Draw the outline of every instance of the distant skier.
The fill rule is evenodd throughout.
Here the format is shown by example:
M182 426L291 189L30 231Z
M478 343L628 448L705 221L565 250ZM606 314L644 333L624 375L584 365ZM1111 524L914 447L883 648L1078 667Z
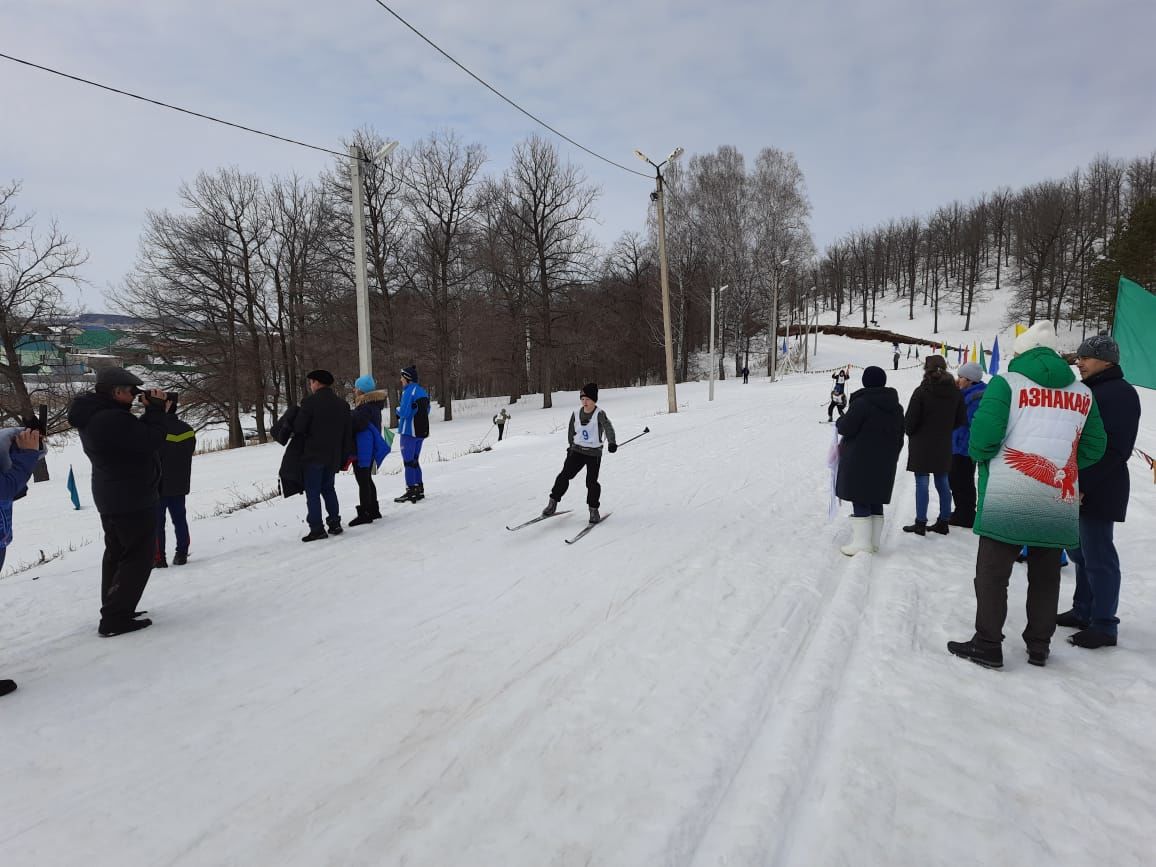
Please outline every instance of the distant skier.
M743 384L748 384L749 380L749 367L744 365L743 369L742 367Z
M829 423L833 421L833 414L836 409L842 418L847 402L846 385L849 375L846 369L841 369L832 374L834 384L830 396L830 401L827 410Z
M501 442L503 438L505 424L510 420L511 416L504 406L493 418L493 422L496 426L498 431L498 441Z
M892 346L893 350L893 370L898 370L900 358L900 350L898 342L893 342Z
M610 419L597 405L598 387L596 383L587 383L580 392L581 407L574 412L569 421L568 434L568 446L564 466L555 481L542 515L549 516L555 514L559 502L567 491L570 482L585 466L586 470L587 504L589 509L589 520L593 525L601 520L599 512L601 488L598 479L602 454L602 441L607 440L607 450L612 454L617 451L616 435Z

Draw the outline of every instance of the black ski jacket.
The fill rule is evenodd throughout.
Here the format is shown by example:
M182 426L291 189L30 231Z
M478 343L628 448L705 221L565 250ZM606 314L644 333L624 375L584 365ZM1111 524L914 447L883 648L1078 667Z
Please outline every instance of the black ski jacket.
M95 504L102 515L117 515L153 508L157 505L161 471L159 453L166 436L164 407L149 403L140 419L133 414L130 407L107 395L89 393L76 397L69 410L68 421L79 433L84 451L92 463L92 491Z
M900 453L903 445L904 431L903 409L895 389L887 387L862 388L851 394L848 411L836 421L836 428L843 437L836 480L836 494L840 499L854 503L871 504L886 504L890 502Z

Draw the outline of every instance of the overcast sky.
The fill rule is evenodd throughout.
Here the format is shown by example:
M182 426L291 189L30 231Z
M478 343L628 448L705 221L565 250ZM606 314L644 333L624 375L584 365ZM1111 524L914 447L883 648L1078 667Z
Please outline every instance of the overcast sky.
M794 153L805 174L813 210L812 231L820 248L848 232L994 189L1066 174L1101 152L1127 158L1156 151L1156 0L758 0L637 0L627 3L598 0L386 0L398 13L500 90L584 145L634 169L634 147L660 158L679 145L692 155L735 144L752 162L760 147L774 146ZM487 147L490 172L504 171L513 145L539 128L458 70L370 0L4 0L0 13L0 52L335 150L357 126L368 125L406 144L445 127ZM133 264L145 209L174 208L179 182L224 165L258 173L315 176L333 158L159 109L0 60L0 179L23 181L19 207L56 220L90 256L81 300L89 310L104 310L103 289L120 281ZM651 181L623 172L559 141L562 152L602 188L597 235L604 241L644 227Z

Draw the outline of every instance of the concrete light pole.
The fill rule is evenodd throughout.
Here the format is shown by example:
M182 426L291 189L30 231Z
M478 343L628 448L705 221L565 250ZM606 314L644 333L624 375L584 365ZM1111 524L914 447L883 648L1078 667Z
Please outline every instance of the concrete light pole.
M710 318L710 338L709 343L710 363L709 386L709 400L713 402L714 396L714 386L716 375L715 341L716 337L715 315L716 293L720 295L729 288L729 285L724 285L715 290L712 286L711 293Z
M677 405L675 383L668 275L668 269L665 244L664 185L661 168L669 162L676 160L683 154L683 148L678 147L662 162L656 164L645 154L636 148L633 154L656 169L656 190L653 196L657 206L658 230L658 243L660 263L660 279L662 296L668 407L670 413L677 413Z
M362 162L367 160L359 145L349 145L351 193L353 213L353 230L357 324L360 375L371 375L372 369L371 333L369 308L367 267L365 245L364 204L365 194L362 172ZM385 159L398 145L398 141L389 141L373 157L374 162Z
M769 375L771 383L776 381L777 367L778 341L777 335L778 325L778 309L780 278L780 268L788 265L792 261L788 258L781 261L774 272L773 300L768 324L769 348Z

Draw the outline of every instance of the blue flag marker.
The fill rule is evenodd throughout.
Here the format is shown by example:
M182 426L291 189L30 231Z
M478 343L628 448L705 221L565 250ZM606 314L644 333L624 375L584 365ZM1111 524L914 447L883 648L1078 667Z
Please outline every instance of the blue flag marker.
M998 335L995 339L990 355L990 366L988 371L990 375L995 375L999 373L999 365L1000 357L998 339Z
M71 464L70 467L67 482L67 487L74 507L77 511L81 508L78 491L73 471Z

